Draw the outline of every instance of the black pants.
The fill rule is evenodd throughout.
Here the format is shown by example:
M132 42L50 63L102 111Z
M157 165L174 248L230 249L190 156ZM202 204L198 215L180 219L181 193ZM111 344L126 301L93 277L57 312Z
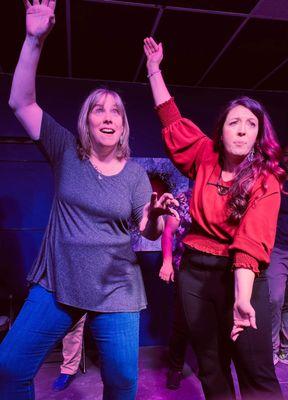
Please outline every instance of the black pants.
M179 297L178 282L178 278L179 270L174 271L175 280L174 295L173 314L172 329L169 341L169 360L170 368L179 372L183 370L185 359L186 352L189 342L189 338L188 329L185 317L183 310L182 303Z
M272 353L271 320L268 287L265 274L255 279L251 301L256 313L257 330L246 328L239 336L234 344L230 338L233 321L234 283L234 276L230 269L231 263L229 258L211 255L190 249L186 249L182 259L179 276L179 290L185 316L189 330L190 340L195 352L199 366L199 376L206 399L221 400L234 399L234 390L230 367L231 360L233 360L237 373L242 399L248 400L274 400L283 399L273 364Z

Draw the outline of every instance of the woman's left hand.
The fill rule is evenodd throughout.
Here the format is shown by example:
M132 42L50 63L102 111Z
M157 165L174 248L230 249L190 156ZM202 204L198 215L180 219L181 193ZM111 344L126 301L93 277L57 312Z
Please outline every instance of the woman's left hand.
M178 212L172 207L177 207L179 206L179 202L175 199L171 193L164 193L158 200L157 197L157 193L153 192L151 196L150 204L148 206L148 218L155 218L155 219L162 215L170 215L174 216L178 221L180 218Z
M231 335L231 339L235 342L239 335L245 328L250 327L257 329L256 322L256 316L255 311L250 302L243 302L237 301L234 303L233 314L233 319L234 321L232 330Z

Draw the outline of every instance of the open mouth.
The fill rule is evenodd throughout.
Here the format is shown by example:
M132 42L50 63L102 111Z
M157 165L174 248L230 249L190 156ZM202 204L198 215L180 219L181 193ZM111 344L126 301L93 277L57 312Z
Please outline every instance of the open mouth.
M115 130L110 128L103 128L99 130L101 131L99 132L105 133L103 134L108 134L110 135L115 133Z

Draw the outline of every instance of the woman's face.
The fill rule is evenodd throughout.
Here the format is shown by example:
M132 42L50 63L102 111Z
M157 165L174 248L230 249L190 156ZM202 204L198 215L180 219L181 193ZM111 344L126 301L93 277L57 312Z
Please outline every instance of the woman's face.
M92 144L99 146L112 147L116 147L118 143L123 132L123 119L120 112L119 108L115 102L115 100L112 95L109 94L105 96L103 95L94 107L90 113L88 117L89 130L91 138Z
M223 126L222 135L222 140L224 147L225 155L229 157L244 158L250 151L253 147L255 143L258 134L259 126L259 122L257 117L247 108L243 106L239 105L231 109L227 116Z

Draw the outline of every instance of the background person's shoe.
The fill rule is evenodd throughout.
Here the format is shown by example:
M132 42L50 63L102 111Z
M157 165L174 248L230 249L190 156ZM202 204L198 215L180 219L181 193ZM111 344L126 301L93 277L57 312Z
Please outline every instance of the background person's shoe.
M60 391L65 389L69 386L73 379L74 379L75 375L63 374L62 372L56 379L54 382L52 387L54 391Z
M280 362L284 364L288 364L288 353L282 350L280 350L278 357Z
M169 389L174 390L176 390L180 387L180 383L183 378L183 376L182 371L172 370L174 369L169 369L167 375L166 387Z

